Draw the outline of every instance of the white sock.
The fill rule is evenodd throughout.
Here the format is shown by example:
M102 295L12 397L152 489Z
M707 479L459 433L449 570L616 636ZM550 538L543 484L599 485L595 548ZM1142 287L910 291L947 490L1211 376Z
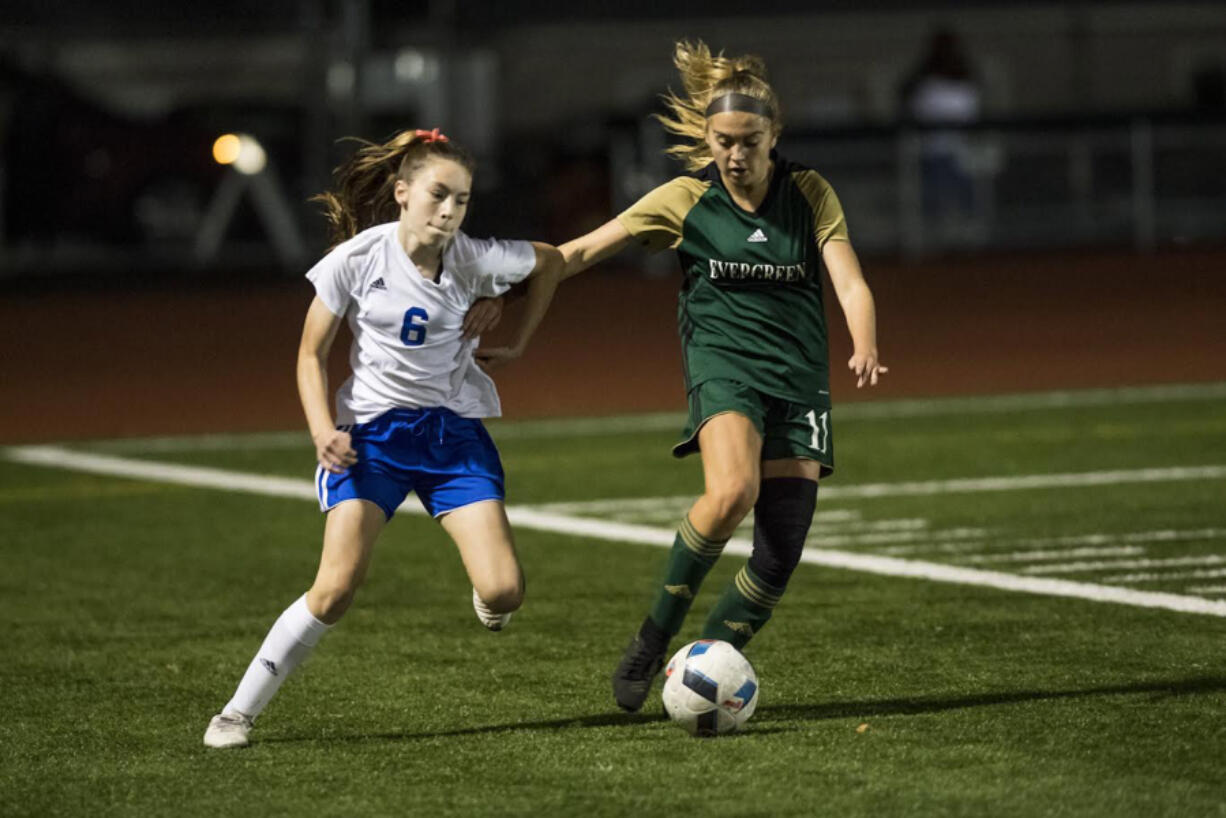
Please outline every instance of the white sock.
M223 707L223 712L237 711L252 719L259 715L275 694L287 676L304 660L321 638L331 627L313 616L307 606L305 594L286 609L275 622L241 680L231 700Z

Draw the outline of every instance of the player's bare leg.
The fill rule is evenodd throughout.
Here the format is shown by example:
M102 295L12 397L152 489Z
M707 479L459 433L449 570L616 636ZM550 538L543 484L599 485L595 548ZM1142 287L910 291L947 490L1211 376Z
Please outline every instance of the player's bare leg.
M247 747L253 722L266 706L289 674L306 658L322 636L345 612L365 577L374 543L387 518L377 505L361 500L350 500L339 504L329 512L325 526L324 544L317 576L310 590L285 610L274 624L247 670L230 702L211 720L204 737L205 745L216 748Z
M515 550L512 534L503 503L495 499L466 505L440 517L440 523L454 541L473 586L473 606L478 618L484 626L493 631L501 630L522 603L524 591L524 579Z
M670 554L661 586L658 590L650 613L625 651L612 679L615 701L624 709L633 712L640 708L664 662L669 640L677 633L703 580L721 553L724 545L756 501L760 476L761 437L748 417L733 411L711 417L702 427L698 436L704 471L705 490L683 521Z
M689 518L696 531L709 539L726 541L753 507L757 497L760 480L761 437L750 419L740 413L728 412L711 417L702 427L698 436L704 475L704 492L690 509Z
M328 512L325 529L323 550L315 579L311 588L307 593L307 603L312 615L329 625L335 624L348 609L358 589L365 580L376 539L386 524L387 518L380 506L365 500L348 500L339 504Z

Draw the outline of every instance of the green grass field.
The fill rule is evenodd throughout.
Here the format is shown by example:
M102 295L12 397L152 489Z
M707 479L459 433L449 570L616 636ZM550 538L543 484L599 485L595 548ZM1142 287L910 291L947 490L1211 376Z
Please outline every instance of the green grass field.
M699 463L670 459L675 418L490 424L504 456L512 509L549 513L561 529L519 524L516 537L528 581L527 603L506 632L486 633L472 615L464 570L440 528L423 516L400 514L381 539L368 582L349 614L261 716L249 750L209 752L200 743L207 720L226 700L271 622L313 577L323 522L311 499L312 454L301 435L78 443L56 455L101 454L139 469L164 462L296 480L282 497L0 459L0 612L5 623L0 672L8 712L0 724L0 813L7 815L783 815L1226 816L1226 384L1205 387L847 406L835 413L839 473L823 489L810 547L815 564L801 565L773 622L746 650L763 683L760 708L742 735L693 740L660 716L658 686L640 716L623 716L612 703L607 677L644 612L662 549L564 531L566 520L612 521L666 537L700 484ZM727 553L704 588L682 638L694 637L711 602L744 559ZM1062 581L1071 595L1002 590L978 579ZM890 575L917 563L951 572L931 579ZM1192 605L1198 613L1149 606L1154 599ZM880 557L880 571L836 566Z

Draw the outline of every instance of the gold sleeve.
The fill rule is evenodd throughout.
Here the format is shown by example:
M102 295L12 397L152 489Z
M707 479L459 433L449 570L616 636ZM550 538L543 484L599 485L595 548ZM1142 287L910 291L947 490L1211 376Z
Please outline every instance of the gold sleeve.
M642 245L653 251L676 247L682 239L682 229L686 216L711 184L691 177L677 177L647 193L637 202L617 216L618 221Z
M806 197L814 213L814 235L819 251L829 239L848 241L849 237L842 206L834 190L822 176L812 169L793 172L793 181Z

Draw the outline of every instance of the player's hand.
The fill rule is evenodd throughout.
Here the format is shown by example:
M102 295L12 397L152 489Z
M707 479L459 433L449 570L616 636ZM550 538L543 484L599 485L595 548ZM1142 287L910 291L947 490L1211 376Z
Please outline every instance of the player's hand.
M522 356L522 350L511 347L489 347L476 350L474 356L479 366L488 373L493 371Z
M477 300L470 306L462 324L462 335L465 340L475 338L493 329L499 324L503 309L503 298L482 298Z
M878 385L879 375L888 373L888 368L880 364L875 351L868 353L855 352L848 362L848 368L857 376L857 388L861 388L867 383L872 386Z
M318 462L327 471L334 474L340 474L357 462L357 455L351 445L351 437L349 433L334 428L313 438L316 449Z

